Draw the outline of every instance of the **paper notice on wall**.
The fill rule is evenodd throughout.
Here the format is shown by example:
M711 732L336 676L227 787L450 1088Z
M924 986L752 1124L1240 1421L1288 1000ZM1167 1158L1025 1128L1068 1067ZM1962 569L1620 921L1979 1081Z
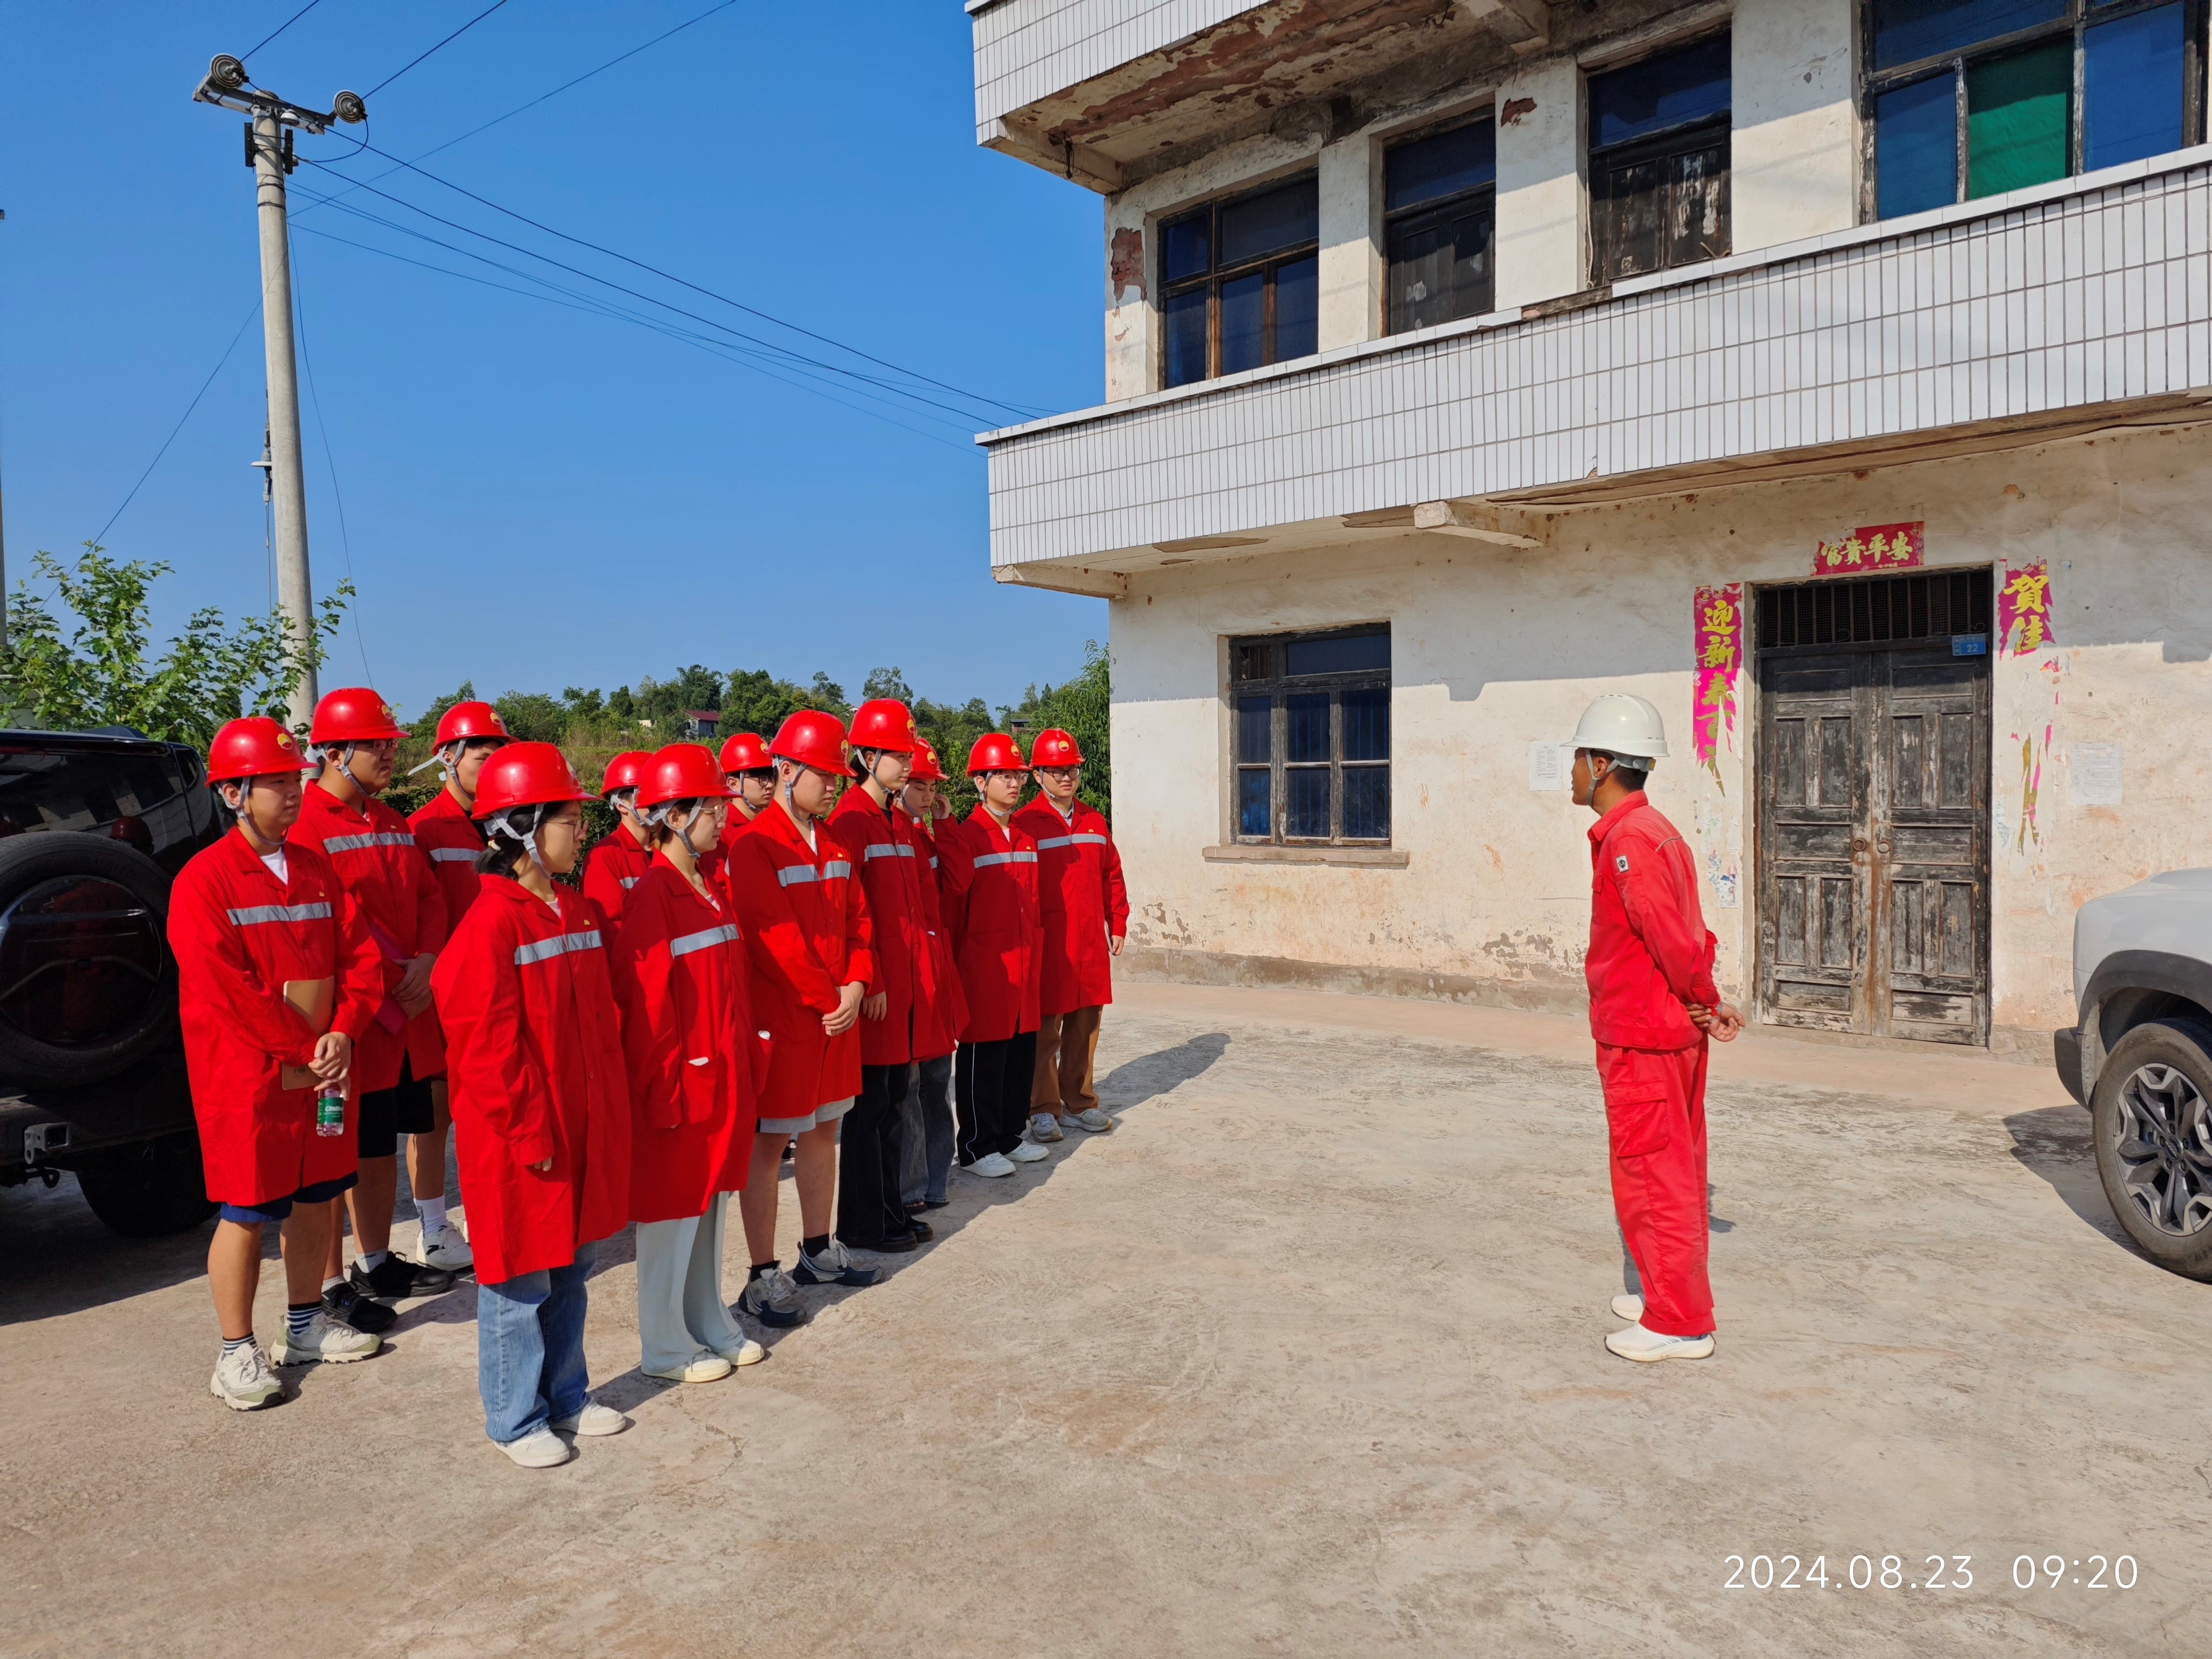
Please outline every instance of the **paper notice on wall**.
M1570 787L1574 750L1571 743L1537 740L1528 744L1529 789L1539 792L1558 792Z
M2069 770L2072 802L2078 805L2120 805L2123 799L2123 746L2116 744L2076 744L2071 748Z

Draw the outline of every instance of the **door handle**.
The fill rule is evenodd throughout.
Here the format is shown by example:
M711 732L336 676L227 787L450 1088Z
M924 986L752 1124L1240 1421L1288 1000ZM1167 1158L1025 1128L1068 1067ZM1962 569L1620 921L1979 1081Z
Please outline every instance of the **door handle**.
M1866 837L1854 837L1850 844L1850 849L1854 857L1863 857L1869 849L1869 844Z

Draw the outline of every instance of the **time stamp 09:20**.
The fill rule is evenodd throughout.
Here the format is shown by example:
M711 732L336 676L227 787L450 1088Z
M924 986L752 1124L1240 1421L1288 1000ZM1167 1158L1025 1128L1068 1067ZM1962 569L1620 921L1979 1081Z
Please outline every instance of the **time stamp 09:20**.
M2052 1554L2040 1559L2023 1553L2014 1558L2008 1577L1977 1579L1972 1555L1929 1555L1917 1559L1917 1571L1905 1556L1856 1554L1834 1570L1825 1554L1812 1557L1730 1554L1723 1563L1729 1571L1723 1589L1759 1590L1826 1589L1895 1589L1955 1591L2006 1585L2022 1590L2075 1587L2095 1590L2131 1590L2138 1581L2138 1565L2133 1555L2091 1555L2077 1559Z

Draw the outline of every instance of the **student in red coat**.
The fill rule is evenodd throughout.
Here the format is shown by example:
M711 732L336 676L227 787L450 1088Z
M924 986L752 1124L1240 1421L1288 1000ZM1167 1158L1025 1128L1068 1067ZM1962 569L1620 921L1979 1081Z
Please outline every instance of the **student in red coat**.
M1574 738L1573 800L1599 815L1589 832L1593 866L1591 938L1586 963L1591 1023L1607 1113L1616 1215L1642 1289L1615 1299L1613 1312L1638 1322L1607 1337L1607 1350L1628 1360L1702 1359L1713 1352L1714 1311L1708 1275L1708 1200L1705 1091L1708 1037L1732 1041L1742 1018L1722 999L1712 980L1715 938L1702 924L1694 861L1680 833L1650 805L1642 787L1654 763L1668 755L1661 715L1647 700L1628 694L1606 694L1587 710Z
M937 788L945 777L934 748L918 738L913 766L894 814L903 834L915 850L928 949L918 967L914 1032L915 1078L902 1110L905 1139L902 1200L913 1216L946 1206L948 1175L954 1159L955 1132L951 1092L953 1057L967 1014L944 911L944 863L939 847L938 830L952 814Z
M750 948L756 1013L771 1046L750 1177L740 1200L752 1270L740 1304L745 1313L772 1326L793 1326L802 1319L793 1284L874 1284L877 1270L854 1265L844 1246L830 1237L840 1121L849 1111L861 1084L860 1006L874 974L869 917L850 858L820 822L830 815L847 764L844 726L831 714L802 710L787 719L769 748L777 765L777 799L731 845L725 876ZM775 1243L779 1164L783 1146L796 1135L795 1180L801 1211L801 1243L795 1276L781 1271Z
M655 842L655 859L631 894L614 954L632 1098L631 1213L636 1227L639 1324L645 1374L687 1383L713 1381L765 1356L737 1327L720 1291L728 1194L744 1188L751 1164L757 1104L757 1040L744 939L718 892L700 873L700 858L718 846L727 814L727 790L714 757L701 745L684 742L660 750L647 765L635 804Z
M731 794L731 812L738 830L750 823L775 800L775 771L765 742L755 733L739 731L724 741L719 759Z
M356 1043L386 994L377 951L336 874L315 851L287 845L301 806L301 754L296 739L272 719L229 721L212 743L208 775L236 819L236 830L195 856L178 875L171 893L167 931L178 968L181 1023L208 1195L221 1206L209 1254L209 1275L223 1342L210 1392L234 1410L254 1410L282 1395L253 1333L252 1312L267 1224L283 1227L289 1316L276 1362L350 1361L376 1352L380 1341L328 1316L319 1286L334 1199L356 1182L356 1109L349 1078ZM327 1125L318 1116L321 1097L335 1100L339 1121Z
M361 908L366 926L383 958L387 995L357 1047L355 1066L360 1092L360 1182L349 1196L357 1254L349 1273L335 1225L326 1267L323 1297L333 1313L362 1328L379 1333L390 1328L398 1315L377 1300L438 1294L450 1288L456 1269L467 1265L466 1252L449 1266L410 1261L390 1250L391 1225L397 1191L398 1138L433 1134L436 1123L429 1082L446 1071L442 1033L431 1004L430 975L448 927L440 884L404 817L378 799L392 780L401 731L387 702L369 688L347 688L327 693L317 705L310 738L323 755L320 776L308 784L292 842L321 850Z
M441 717L430 763L441 766L445 784L438 794L410 817L409 825L436 876L446 905L448 932L457 927L481 889L474 862L485 844L471 815L482 767L489 756L512 739L497 712L487 702L470 701L454 704ZM434 1127L408 1138L406 1153L409 1185L422 1222L421 1260L433 1267L457 1270L473 1265L473 1257L460 1231L448 1218L446 1184L450 1108L446 1081L442 1077L429 1080Z
M965 823L945 826L938 844L951 872L953 935L968 1015L955 1065L958 1159L972 1174L995 1178L1012 1174L1016 1164L1047 1158L1045 1148L1025 1139L1039 1027L1042 929L1037 887L1038 854L1034 838L1014 821L1027 771L1019 747L1009 735L993 732L976 739L967 763L981 799Z
M616 829L592 846L586 857L582 890L597 903L612 927L620 926L629 896L643 877L652 858L648 830L636 812L636 793L651 756L644 751L626 751L617 755L606 765L601 795L620 819Z
M480 1387L489 1437L520 1466L551 1467L573 1455L560 1436L616 1433L628 1419L589 1399L582 1344L592 1243L621 1230L629 1219L631 1119L625 1059L602 915L590 898L551 879L574 868L580 850L584 793L560 751L550 744L520 742L501 750L483 769L475 812L488 833L480 896L440 957L433 982L447 1033L457 1152L477 1260Z
M1130 915L1121 863L1105 817L1078 798L1084 756L1072 734L1053 727L1038 734L1030 758L1041 795L1016 816L1037 844L1042 933L1040 1025L1030 1108L1031 1138L1049 1142L1062 1138L1063 1127L1109 1133L1115 1122L1100 1107L1093 1084L1095 1051L1104 1006L1111 1002L1111 958L1121 953Z

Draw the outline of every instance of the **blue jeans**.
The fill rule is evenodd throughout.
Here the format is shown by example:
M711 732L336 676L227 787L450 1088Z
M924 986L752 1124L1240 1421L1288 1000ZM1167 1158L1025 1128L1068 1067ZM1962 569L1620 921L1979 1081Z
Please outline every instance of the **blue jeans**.
M583 1342L592 1246L580 1246L572 1266L533 1273L478 1287L479 1382L489 1438L503 1446L580 1412L588 1399Z
M953 1057L947 1055L916 1062L911 1085L900 1108L904 1124L902 1200L908 1206L925 1201L941 1204L945 1200L948 1174L954 1158L955 1127L949 1091Z

